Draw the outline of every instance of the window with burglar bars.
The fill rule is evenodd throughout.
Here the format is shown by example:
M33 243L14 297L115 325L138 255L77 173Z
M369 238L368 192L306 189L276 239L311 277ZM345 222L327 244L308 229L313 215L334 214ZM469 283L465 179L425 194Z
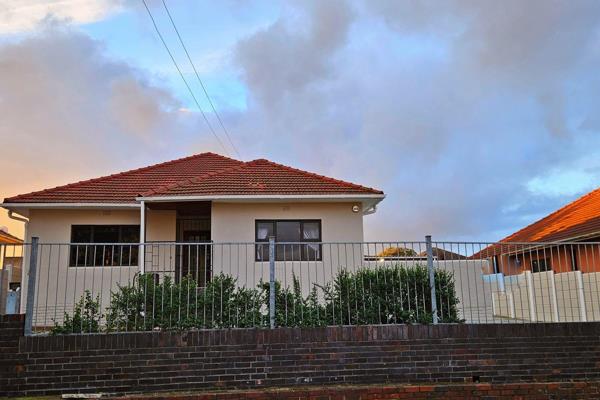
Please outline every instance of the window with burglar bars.
M140 225L72 225L71 234L71 243L69 255L69 265L72 267L94 267L117 266L134 266L138 264L138 246L133 244L139 243L140 237ZM85 243L81 245L76 245L76 243ZM92 243L99 243L97 246Z
M531 265L532 263L532 272L536 273L540 272L551 271L550 260L549 258L543 258L545 259L540 259L532 260Z
M265 244L256 244L255 261L269 261L269 237L274 236L276 242L283 242L286 244L277 244L275 247L275 257L276 261L322 261L322 247L320 243L322 241L321 228L321 220L256 220L255 239L256 242L265 242Z

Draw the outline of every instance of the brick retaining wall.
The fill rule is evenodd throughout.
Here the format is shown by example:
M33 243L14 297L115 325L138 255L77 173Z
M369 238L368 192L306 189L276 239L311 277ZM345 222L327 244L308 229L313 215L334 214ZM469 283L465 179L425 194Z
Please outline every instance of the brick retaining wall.
M153 332L137 333L22 337L23 317L0 317L0 349L3 353L0 365L0 394L23 395L92 392L116 393L271 387L338 384L405 383L471 383L475 380L485 383L600 381L600 323L475 325L410 325L314 328L245 329L184 332Z

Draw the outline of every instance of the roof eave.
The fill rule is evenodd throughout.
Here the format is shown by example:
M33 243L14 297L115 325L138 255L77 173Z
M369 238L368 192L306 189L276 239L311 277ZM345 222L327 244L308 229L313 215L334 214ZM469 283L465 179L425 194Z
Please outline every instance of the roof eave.
M82 202L81 203L59 202L20 202L14 203L6 202L0 204L1 207L7 209L68 209L72 208L83 209L123 209L140 208L140 203L113 203L91 202L86 203Z
M294 194L272 194L262 195L258 194L246 195L197 195L175 196L141 196L136 198L137 201L154 202L182 202L205 201L238 202L334 202L338 201L351 202L353 201L362 203L363 212L373 208L385 198L385 194L369 193L357 193L355 194L325 194L321 195L317 194L300 195Z

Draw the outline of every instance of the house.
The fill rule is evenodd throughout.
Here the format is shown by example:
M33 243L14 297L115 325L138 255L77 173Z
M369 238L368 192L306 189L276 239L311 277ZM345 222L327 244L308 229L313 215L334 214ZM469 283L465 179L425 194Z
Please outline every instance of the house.
M432 249L432 254L434 259L442 261L453 261L464 260L468 258L463 255L453 251L444 248L434 247ZM428 252L424 251L418 254L421 256L426 256ZM449 246L453 246L450 243Z
M600 189L597 189L564 206L558 210L472 255L471 260L488 260L487 279L498 284L498 288L493 294L492 302L495 316L523 320L556 322L575 321L591 321L600 320L600 243L596 243L600 240Z
M600 246L590 243L600 241L600 189L596 189L572 202L543 218L508 236L496 244L489 246L473 255L472 258L490 258L494 271L508 275L515 275L527 271L535 272L553 271L558 273L574 271L589 272L600 272Z
M0 230L0 314L4 314L6 310L7 298L10 291L18 291L20 287L22 262L22 245L23 241L17 237L12 235L4 230Z
M363 242L363 217L376 211L377 204L386 196L382 191L304 171L262 159L244 162L211 153L203 153L192 156L120 173L11 197L4 200L3 207L26 218L26 243L37 237L42 244L38 275L38 291L47 304L52 296L55 305L68 308L76 302L85 286L109 298L108 288L126 281L139 272L150 272L178 279L191 274L201 287L215 273L227 273L250 285L268 277L268 239L273 235L276 241L294 243L276 246L276 261L316 265L338 265L343 262L320 242ZM281 273L289 275L290 269ZM64 292L64 301L59 301Z

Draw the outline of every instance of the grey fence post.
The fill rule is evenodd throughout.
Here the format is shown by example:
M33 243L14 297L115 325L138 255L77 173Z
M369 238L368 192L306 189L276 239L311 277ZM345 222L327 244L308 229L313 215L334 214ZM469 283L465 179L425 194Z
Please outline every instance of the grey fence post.
M269 265L270 275L269 298L269 306L270 324L270 328L275 328L275 239L272 235L269 238Z
M427 266L429 274L429 279L430 285L432 314L433 320L433 324L438 324L437 302L435 284L435 275L433 263L433 258L432 239L430 234L425 237L426 242L427 262Z
M33 330L33 316L35 297L35 290L37 267L38 241L39 241L39 237L32 237L28 273L27 295L26 302L25 325L24 331L25 335L31 335Z

